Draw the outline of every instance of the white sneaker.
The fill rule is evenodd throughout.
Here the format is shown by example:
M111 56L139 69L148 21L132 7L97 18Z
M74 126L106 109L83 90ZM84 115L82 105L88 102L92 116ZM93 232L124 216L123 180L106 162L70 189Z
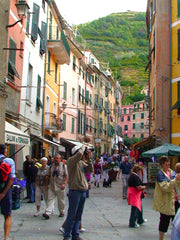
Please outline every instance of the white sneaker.
M139 224L142 225L144 224L147 223L147 219L145 219L144 218L143 223Z
M37 211L34 215L34 217L38 217L40 215L40 211Z
M79 232L86 232L86 229L85 228L81 228L80 227Z
M64 228L61 226L59 230L63 235L64 233Z

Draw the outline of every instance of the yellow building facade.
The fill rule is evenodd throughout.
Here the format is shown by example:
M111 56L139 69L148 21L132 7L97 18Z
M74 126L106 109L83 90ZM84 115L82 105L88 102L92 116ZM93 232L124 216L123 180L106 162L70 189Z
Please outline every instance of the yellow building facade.
M171 125L171 140L172 144L179 145L180 145L180 1L178 0L172 0L171 3L171 43L172 41L171 48L171 89L172 95L171 102L172 106Z
M61 64L69 64L70 60L70 49L62 28L61 23L62 18L56 5L53 0L49 5L48 11L47 32L47 43L46 58L45 75L44 98L44 102L43 135L46 140L43 144L44 154L45 156L52 155L58 150L59 144L59 134L62 130L63 125L62 120L60 116L59 98L60 94L60 70Z

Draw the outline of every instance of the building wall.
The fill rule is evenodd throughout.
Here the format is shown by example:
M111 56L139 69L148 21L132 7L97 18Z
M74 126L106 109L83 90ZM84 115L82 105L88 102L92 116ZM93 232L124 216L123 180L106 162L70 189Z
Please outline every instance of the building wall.
M173 107L178 100L178 84L180 81L180 63L178 60L178 31L180 28L180 19L178 15L178 4L177 6L178 1L172 0L171 1L171 42L171 59L172 64L171 79L172 77L171 81L172 87L171 85L172 93L172 105ZM180 145L180 132L179 128L180 122L180 117L178 113L178 108L177 108L172 111L172 126L171 139L172 143L176 145Z
M151 61L149 65L150 81L150 134L153 135L154 134L160 139L161 143L166 142L170 142L170 117L171 112L170 107L171 107L170 98L171 94L170 89L170 1L166 1L162 0L156 1L156 6L151 8L154 1L149 0L147 10L147 25L149 40L149 60Z
M7 47L7 37L8 37L7 33L6 26L8 23L8 11L5 11L9 9L10 0L3 0L1 1L0 16L0 47L1 45L0 52L0 57L1 61L0 68L0 110L1 108L0 115L0 123L1 127L0 136L0 142L3 143L5 142L4 135L5 137L5 109L7 93L5 88L4 79L6 78L7 74L7 51L6 51L2 49Z

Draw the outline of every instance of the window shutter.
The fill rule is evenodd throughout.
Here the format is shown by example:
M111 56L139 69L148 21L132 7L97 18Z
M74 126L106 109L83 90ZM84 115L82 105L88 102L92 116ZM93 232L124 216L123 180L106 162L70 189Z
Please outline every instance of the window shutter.
M80 125L81 121L81 114L79 109L78 112L78 133L80 133L80 129L81 123Z
M32 23L31 38L34 43L37 39L38 35L38 30L39 14L39 9L40 9L38 5L34 3L33 6L33 16Z
M74 118L72 116L72 121L71 132L74 133Z
M40 53L41 55L45 53L46 52L47 38L47 24L45 22L41 22L41 27L42 37L44 38L41 38L40 45Z
M180 29L178 29L178 61L180 61Z
M30 14L28 12L27 16L26 25L26 33L30 34L29 33L30 21Z
M178 18L180 18L180 0L178 0L178 4L177 8L178 14Z

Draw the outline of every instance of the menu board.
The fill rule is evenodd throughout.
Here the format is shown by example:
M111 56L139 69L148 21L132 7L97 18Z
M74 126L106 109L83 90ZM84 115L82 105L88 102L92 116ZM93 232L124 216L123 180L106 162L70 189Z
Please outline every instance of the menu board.
M158 163L149 162L148 165L148 182L151 183L155 183L156 181L157 175L158 173L161 168L160 164Z

